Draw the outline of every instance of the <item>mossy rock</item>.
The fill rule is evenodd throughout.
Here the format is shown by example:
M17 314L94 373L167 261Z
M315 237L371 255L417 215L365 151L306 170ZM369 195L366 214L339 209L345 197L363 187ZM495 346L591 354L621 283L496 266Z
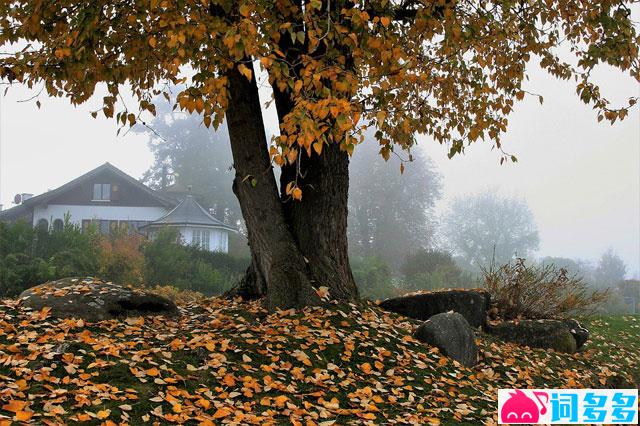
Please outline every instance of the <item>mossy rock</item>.
M534 348L553 349L559 352L570 353L576 352L578 348L578 344L576 338L572 332L573 329L570 322L562 320L545 319L537 320L506 321L495 325L488 325L487 332L494 335L503 340Z
M160 315L175 315L179 312L177 306L170 300L164 297L92 278L81 278L71 277L45 283L25 290L20 296L22 305L38 311L46 307L52 308L50 313L52 317L61 318L71 317L84 319L91 322L133 316Z

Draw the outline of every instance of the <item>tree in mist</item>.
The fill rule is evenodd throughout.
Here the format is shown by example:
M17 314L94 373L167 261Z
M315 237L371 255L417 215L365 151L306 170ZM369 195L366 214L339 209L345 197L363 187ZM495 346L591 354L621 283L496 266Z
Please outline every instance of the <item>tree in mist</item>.
M608 287L616 285L625 279L626 271L626 266L624 262L613 250L610 249L601 255L594 273L594 279L597 285L604 287Z
M593 80L592 69L605 62L640 81L637 32L630 15L631 0L589 1L556 0L487 2L483 1L301 0L124 1L51 1L17 0L0 2L0 44L25 46L0 55L0 78L32 87L44 86L49 96L64 97L74 104L87 102L100 86L106 88L100 111L126 127L155 112L154 99L172 84L186 84L176 98L176 107L201 115L204 125L216 127L226 120L235 170L233 186L247 227L253 262L238 293L246 297L264 297L269 310L323 304L326 293L315 288L320 284L333 300L350 301L359 298L347 254L347 222L350 155L356 150L367 123L377 128L375 136L385 158L396 149L411 149L419 133L448 146L451 157L462 152L465 146L485 140L498 149L515 104L529 93L527 68L534 59L551 75L576 84L577 97L594 108L598 117L613 122L625 118L637 97L620 106L610 104ZM281 134L268 147L256 74L268 76ZM561 42L573 56L566 62L557 55ZM282 168L278 187L272 165ZM122 93L133 95L133 102L124 103Z
M448 211L443 218L443 230L445 242L458 258L462 266L475 270L483 266L487 266L493 261L499 264L505 263L517 256L527 258L532 252L538 248L539 240L538 232L533 215L526 202L522 199L502 196L490 191L486 191L481 193L457 198L453 200Z
M398 268L406 256L418 250L428 248L432 245L434 230L434 204L440 195L441 185L440 177L432 161L417 149L412 155L413 161L407 163L402 174L400 172L400 160L392 156L387 163L379 154L379 146L371 141L367 141L355 153L350 164L350 180L348 228L350 253L360 257L376 256L394 268Z
M148 145L154 156L154 163L144 174L143 181L152 188L159 189L167 185L175 185L185 192L189 187L204 206L213 209L215 216L220 220L235 226L241 218L240 206L231 189L234 176L232 169L233 162L227 129L224 125L214 132L202 125L202 118L198 115L172 110L169 102L158 102L156 117L145 126L137 125L133 130L148 135L149 139Z
M584 278L585 281L590 282L593 280L593 267L586 261L579 259L574 259L562 257L546 256L539 260L540 265L545 266L555 265L558 268L566 269L569 274L572 275L576 274Z

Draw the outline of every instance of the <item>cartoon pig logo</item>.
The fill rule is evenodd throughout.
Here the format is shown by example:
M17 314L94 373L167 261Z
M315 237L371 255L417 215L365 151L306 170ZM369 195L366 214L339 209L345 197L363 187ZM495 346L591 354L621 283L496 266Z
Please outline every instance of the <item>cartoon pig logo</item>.
M521 390L515 390L515 392L510 393L510 397L503 405L501 412L501 418L503 422L514 424L524 424L537 423L540 416L545 414L547 410L545 405L548 401L548 395L543 392L534 392L535 397L541 405L541 408L530 398L526 396ZM541 402L541 397L545 397L545 402Z

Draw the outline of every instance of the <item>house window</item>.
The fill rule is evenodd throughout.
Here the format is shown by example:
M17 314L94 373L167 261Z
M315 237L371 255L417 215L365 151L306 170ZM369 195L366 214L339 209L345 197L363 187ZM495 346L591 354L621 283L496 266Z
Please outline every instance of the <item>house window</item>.
M198 229L193 229L192 232L192 245L196 246L200 246L201 242L201 231Z
M210 248L210 231L208 230L202 230L201 233L201 245L200 243L201 248L208 251Z
M98 183L93 185L93 197L92 201L110 201L111 197L111 184L102 184Z
M49 227L48 221L46 219L42 218L43 219L39 219L37 223L37 228L40 230L47 231Z
M100 220L99 223L99 229L101 234L105 235L109 234L110 230L110 221L108 220Z
M58 218L53 221L53 229L59 231L60 231L63 229L64 225L63 220Z

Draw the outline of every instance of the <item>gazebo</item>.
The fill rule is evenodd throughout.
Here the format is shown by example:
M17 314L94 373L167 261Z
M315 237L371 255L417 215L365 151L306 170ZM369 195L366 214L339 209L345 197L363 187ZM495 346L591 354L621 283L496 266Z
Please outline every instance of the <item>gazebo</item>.
M160 218L148 224L144 227L150 239L154 239L159 229L166 227L172 227L177 228L180 234L182 243L186 245L195 245L205 250L217 252L228 253L229 232L237 232L237 230L223 223L214 217L199 204L192 195L187 195L177 206L168 213Z

